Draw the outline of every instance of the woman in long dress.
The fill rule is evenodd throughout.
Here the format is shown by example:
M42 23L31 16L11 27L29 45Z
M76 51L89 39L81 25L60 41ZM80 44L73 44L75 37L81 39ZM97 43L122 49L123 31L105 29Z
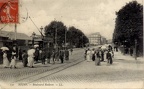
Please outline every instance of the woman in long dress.
M87 61L91 61L91 53L90 49L88 49L86 55L86 57Z
M34 62L34 59L35 55L34 57L35 49L31 49L29 50L28 51L28 66L32 68L35 66L33 66Z
M100 57L100 52L99 49L96 53L95 51L95 57L96 55L95 60L95 65L99 66L100 65L100 61L101 55Z
M16 53L15 48L12 52L11 63L10 64L10 68L16 68Z
M3 51L3 64L4 68L10 67L9 66L9 62L7 56L7 52L5 51Z

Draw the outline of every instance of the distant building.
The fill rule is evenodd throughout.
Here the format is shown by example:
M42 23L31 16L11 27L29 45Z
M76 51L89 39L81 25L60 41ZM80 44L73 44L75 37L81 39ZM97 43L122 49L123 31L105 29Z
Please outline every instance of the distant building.
M99 32L91 34L88 36L89 42L89 44L92 45L100 45L101 43L101 36Z
M90 46L91 45L100 45L108 43L107 42L106 38L102 36L101 35L99 32L95 32L97 33L90 34L88 37Z
M112 44L112 39L108 39L107 42L108 44Z
M105 37L101 36L101 44L107 44L107 41Z

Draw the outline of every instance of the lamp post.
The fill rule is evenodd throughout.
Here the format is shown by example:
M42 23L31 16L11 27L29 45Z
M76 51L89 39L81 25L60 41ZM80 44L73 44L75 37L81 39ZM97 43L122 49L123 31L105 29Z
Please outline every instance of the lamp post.
M65 28L65 51L66 49L66 39L67 35L66 37L67 33L67 30Z
M84 45L83 42L83 33L82 35L82 49Z
M34 38L36 34L35 33L34 31L32 34L32 46L34 46Z
M43 27L42 26L40 27L41 31L42 43L42 48L44 48L44 35L42 33Z
M55 36L54 40L55 46L54 44L55 48L54 46L55 50L57 47L57 25L56 23L54 27L55 31L55 35L53 36Z

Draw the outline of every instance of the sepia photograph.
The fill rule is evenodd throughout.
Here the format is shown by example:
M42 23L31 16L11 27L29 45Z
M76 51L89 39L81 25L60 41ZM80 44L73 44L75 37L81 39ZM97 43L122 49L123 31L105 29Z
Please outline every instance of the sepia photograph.
M0 0L0 89L144 89L144 77L143 38L143 0Z

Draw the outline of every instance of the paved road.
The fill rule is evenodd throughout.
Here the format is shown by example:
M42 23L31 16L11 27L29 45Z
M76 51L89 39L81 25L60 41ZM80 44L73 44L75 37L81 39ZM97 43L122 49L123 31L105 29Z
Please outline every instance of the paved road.
M7 72L11 69L5 70L3 70L3 73L7 73L7 75L11 75L12 74L14 76L6 76L5 78L1 77L0 78L4 80L5 82L9 80L14 83L22 83L26 82L30 84L27 86L31 86L35 88L41 87L54 88L100 88L107 89L105 88L116 89L123 89L125 88L130 89L134 88L135 89L143 89L144 87L144 67L143 69L144 64L144 60L141 59L143 58L138 58L137 62L135 59L127 55L123 56L123 55L119 53L115 53L115 56L113 65L107 65L107 63L102 61L101 66L95 66L95 62L91 61L92 62L88 62L83 59L83 49L78 49L80 50L75 51L73 55L70 59L72 60L68 63L52 65L45 66L41 66L37 65L37 68L32 69L26 68L25 69L23 68L11 71L12 72Z
M115 53L114 63L113 65L109 65L105 62L101 62L101 66L95 66L95 62L90 62L84 61L76 65L59 72L54 74L50 76L45 77L35 81L34 83L38 83L39 84L44 83L63 84L62 88L63 87L68 87L70 86L74 88L86 88L84 87L91 88L123 88L144 88L144 70L143 65L144 67L144 62L141 58L136 61L132 58L128 56L124 56L119 53Z
M51 73L51 71L56 70L60 68L66 67L69 66L76 65L74 64L82 61L83 61L83 55L79 55L84 53L82 52L85 50L81 49L75 49L72 55L70 55L70 59L69 61L65 61L62 65L60 62L61 61L59 61L54 64L53 63L49 64L43 65L40 63L33 65L36 67L34 68L27 68L27 67L25 68L23 67L21 62L18 62L17 65L18 68L16 69L3 68L1 64L0 66L0 82L14 83L20 81L24 81L22 80L29 79L31 77L38 75L42 73L49 72Z

